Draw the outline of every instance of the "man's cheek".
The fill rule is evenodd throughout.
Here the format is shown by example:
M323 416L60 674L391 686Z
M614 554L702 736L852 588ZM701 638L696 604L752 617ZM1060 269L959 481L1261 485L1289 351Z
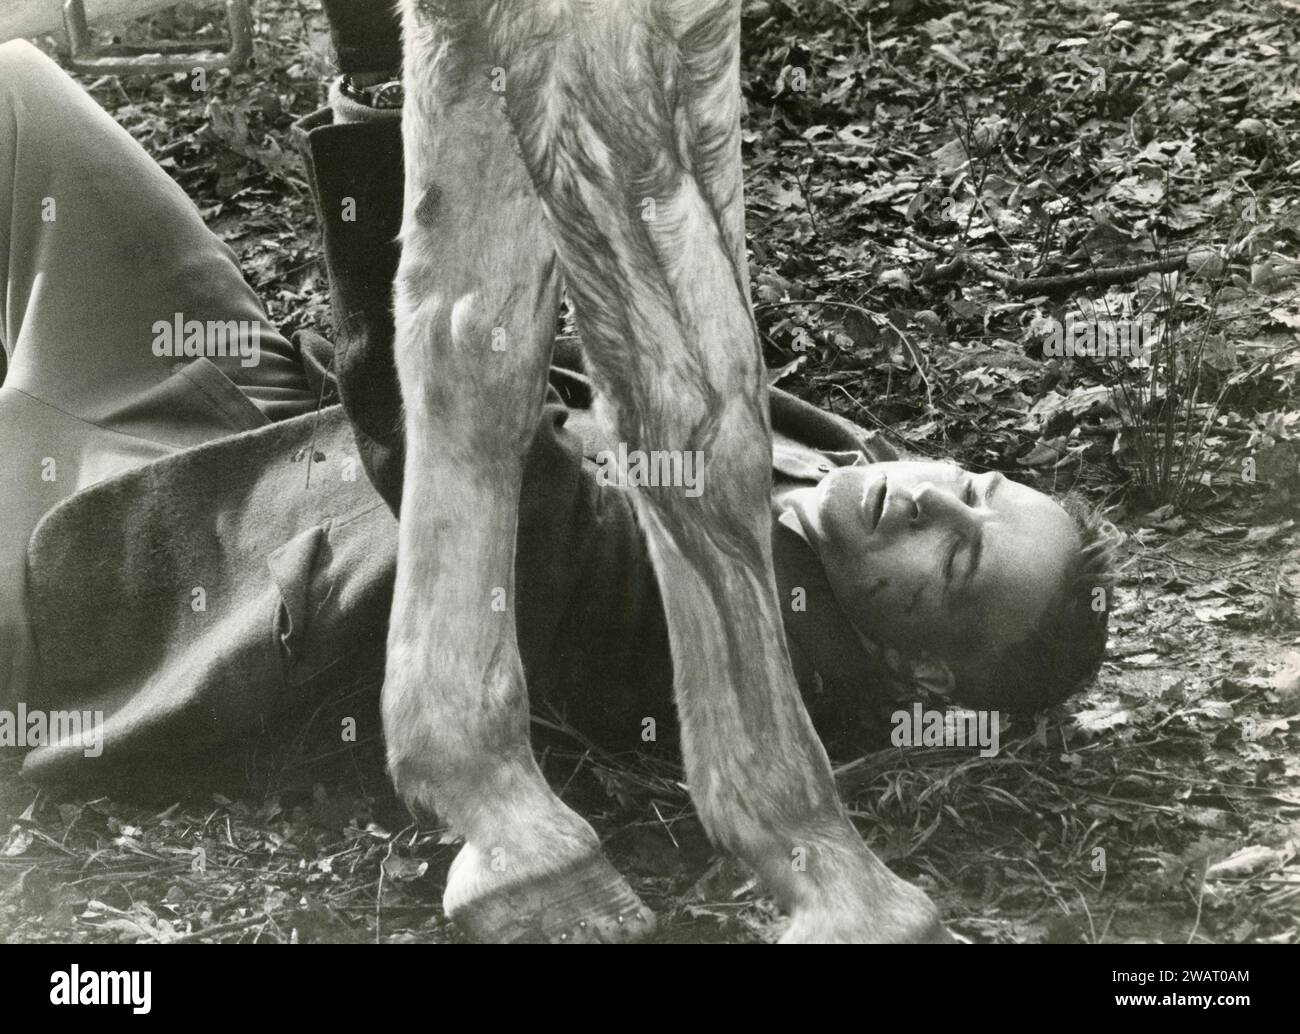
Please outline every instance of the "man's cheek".
M845 564L833 567L832 581L837 596L850 613L875 622L888 619L900 610L891 579L883 576L869 576L859 573L850 577L845 576L851 567Z

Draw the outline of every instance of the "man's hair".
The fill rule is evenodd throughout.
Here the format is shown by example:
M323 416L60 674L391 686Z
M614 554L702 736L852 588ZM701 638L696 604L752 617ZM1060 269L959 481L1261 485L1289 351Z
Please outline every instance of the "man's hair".
M1114 574L1115 551L1121 535L1109 521L1074 494L1057 499L1073 520L1081 542L1070 558L1059 588L1027 637L962 665L955 674L954 699L969 707L1033 712L1058 703L1084 687L1097 674L1105 653Z

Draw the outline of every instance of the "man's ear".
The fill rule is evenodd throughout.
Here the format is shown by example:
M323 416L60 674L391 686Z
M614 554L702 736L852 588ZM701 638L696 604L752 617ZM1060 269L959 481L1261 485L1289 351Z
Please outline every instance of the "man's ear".
M955 687L955 675L946 662L931 659L917 658L908 660L906 676L913 684L933 694L946 697L951 695Z

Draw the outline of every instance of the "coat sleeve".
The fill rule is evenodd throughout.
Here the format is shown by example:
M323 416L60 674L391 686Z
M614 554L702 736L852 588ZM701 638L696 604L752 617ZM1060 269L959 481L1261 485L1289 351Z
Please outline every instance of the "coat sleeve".
M400 395L393 350L392 286L400 255L398 240L402 212L403 162L399 119L333 125L327 108L298 124L322 234L334 325L334 374L367 476L394 513L399 511L404 457Z

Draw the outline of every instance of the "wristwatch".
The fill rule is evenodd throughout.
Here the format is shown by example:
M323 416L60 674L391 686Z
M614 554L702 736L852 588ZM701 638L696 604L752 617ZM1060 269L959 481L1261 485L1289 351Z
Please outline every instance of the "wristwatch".
M396 109L403 106L403 85L400 79L393 79L366 86L357 86L350 74L344 74L341 78L339 85L340 92L355 102L376 109Z

